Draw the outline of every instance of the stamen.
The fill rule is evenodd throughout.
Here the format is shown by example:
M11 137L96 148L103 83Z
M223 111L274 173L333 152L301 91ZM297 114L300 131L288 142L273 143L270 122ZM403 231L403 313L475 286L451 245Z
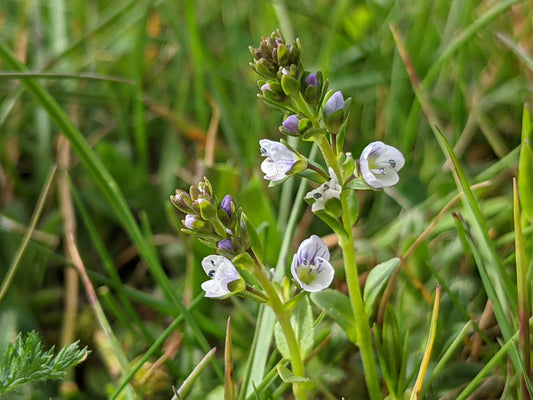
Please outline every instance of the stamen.
M313 196L316 200L320 199L322 196L322 194L318 193L314 193Z
M378 170L380 174L384 175L385 173L385 168L379 168Z
M211 278L214 278L216 271L214 270L210 270L207 275Z
M388 162L391 167L394 168L396 167L396 161L391 159L390 158L389 162Z

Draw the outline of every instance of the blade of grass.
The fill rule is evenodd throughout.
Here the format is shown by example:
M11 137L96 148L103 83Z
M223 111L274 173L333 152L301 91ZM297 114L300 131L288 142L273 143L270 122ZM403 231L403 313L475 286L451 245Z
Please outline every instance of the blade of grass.
M421 391L424 378L429 362L435 338L440 302L440 294L441 290L439 285L437 285L433 309L428 337L428 340L424 354L417 378L410 399L413 400L417 400Z
M38 199L27 230L21 243L18 248L16 253L6 273L0 289L0 303L5 295L13 279L22 259L22 257L29 243L41 214L43 207L56 172L56 166L53 166L49 171Z
M520 207L518 193L517 180L513 178L513 202L514 218L515 240L516 264L516 273L518 297L519 332L519 349L525 369L522 379L522 393L525 399L530 399L533 394L528 392L526 382L531 380L531 348L529 320L531 315L530 309L529 290L530 283L527 278L527 267L522 229Z
M231 329L231 319L229 316L227 323L224 358L225 360L225 370L224 393L224 400L235 400L235 384L233 364L232 350Z

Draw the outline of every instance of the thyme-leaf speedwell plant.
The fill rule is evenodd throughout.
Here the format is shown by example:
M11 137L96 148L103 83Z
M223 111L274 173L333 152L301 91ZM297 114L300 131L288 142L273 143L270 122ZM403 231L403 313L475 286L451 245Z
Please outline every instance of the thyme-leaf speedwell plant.
M353 228L357 220L359 207L356 190L378 190L396 184L405 161L401 151L392 146L379 141L368 144L357 161L350 153L343 150L346 135L351 99L346 99L340 91L328 91L329 82L320 71L307 71L302 63L300 42L286 43L280 32L276 31L271 36L262 38L258 48L250 48L253 57L252 68L259 76L260 98L272 109L285 113L279 128L282 135L278 140L261 139L259 143L260 152L265 158L260 166L265 178L273 186L293 176L310 179L310 188L304 198L315 215L328 225L337 237L343 256L348 298L340 303L349 304L350 312L343 314L347 320L341 326L348 327L347 336L360 351L368 391L372 399L381 399L381 388L376 365L368 312L359 285L359 276L355 258ZM271 308L277 318L276 342L281 353L290 363L290 371L280 370L281 379L291 384L295 399L308 399L312 391L313 383L306 373L305 360L310 350L308 337L313 337L312 308L308 306L307 294L321 292L328 288L333 280L335 271L330 261L330 251L320 236L312 235L301 243L284 276L274 276L263 262L263 247L255 228L229 194L219 202L208 179L204 178L198 185L191 186L189 192L178 190L171 198L172 203L184 214L183 231L194 236L213 249L213 254L203 259L202 265L209 279L201 285L206 297L221 299L236 295L260 302ZM312 142L320 151L322 158L316 161L301 153L285 140L284 136L293 136L302 141ZM316 304L327 310L339 308L339 293L325 293ZM306 330L305 341L301 333Z

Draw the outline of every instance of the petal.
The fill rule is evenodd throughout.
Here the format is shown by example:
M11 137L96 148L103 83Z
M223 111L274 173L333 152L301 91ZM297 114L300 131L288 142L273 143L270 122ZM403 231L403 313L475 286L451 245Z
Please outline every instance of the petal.
M275 163L271 160L267 158L262 162L261 167L262 172L265 174L264 179L275 181L283 179L286 175L282 172L278 170L278 167L276 163Z
M229 289L228 289L227 285L222 285L214 280L209 280L201 284L201 288L206 292L205 297L211 298L215 298L222 297L230 293Z
M327 118L333 114L336 111L340 109L344 109L344 99L342 94L340 91L336 91L338 92L333 93L327 101L324 107L324 116Z
M329 250L320 237L316 235L312 235L311 237L303 241L300 245L296 255L301 260L306 260L311 263L312 263L315 257L320 257L328 261L330 256Z
M304 290L308 292L317 292L325 289L330 286L334 276L334 270L328 260L322 259L318 256L317 261L320 261L320 269L315 278L312 282L307 284L302 282L298 282Z
M239 279L239 275L235 267L230 260L225 257L218 255L209 255L202 260L202 266L207 275L211 278L215 278L219 280L226 280L230 282L234 280Z
M368 161L365 159L361 158L359 166L360 166L360 172L364 181L370 186L376 188L382 188L383 186L381 181L377 179L377 178L370 170L368 165Z
M399 150L392 146L384 145L385 147L382 152L379 153L374 162L379 165L383 164L384 165L388 165L397 172L404 166L405 160L402 153Z
M383 150L384 152L384 147L386 146L383 142L379 141L376 141L371 143L364 148L361 154L360 159L361 160L368 160L368 158L373 157L377 157Z

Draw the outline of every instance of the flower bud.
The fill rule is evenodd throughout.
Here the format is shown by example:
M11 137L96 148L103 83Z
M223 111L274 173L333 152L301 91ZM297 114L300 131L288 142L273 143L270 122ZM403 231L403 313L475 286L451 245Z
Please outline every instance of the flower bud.
M326 126L331 133L336 134L339 130L344 120L344 112L345 104L342 92L338 91L333 93L326 102L323 112Z
M294 114L288 117L284 120L282 124L285 129L289 132L293 134L299 134L298 127L299 120L298 117Z
M172 203L177 209L186 214L187 214L193 211L192 200L189 194L182 190L176 190L175 195L169 197Z
M232 240L230 239L223 239L218 243L217 248L224 251L231 252L233 251L233 247Z
M230 219L234 211L234 204L232 198L228 193L222 200L220 204L220 209L224 210L228 216Z

